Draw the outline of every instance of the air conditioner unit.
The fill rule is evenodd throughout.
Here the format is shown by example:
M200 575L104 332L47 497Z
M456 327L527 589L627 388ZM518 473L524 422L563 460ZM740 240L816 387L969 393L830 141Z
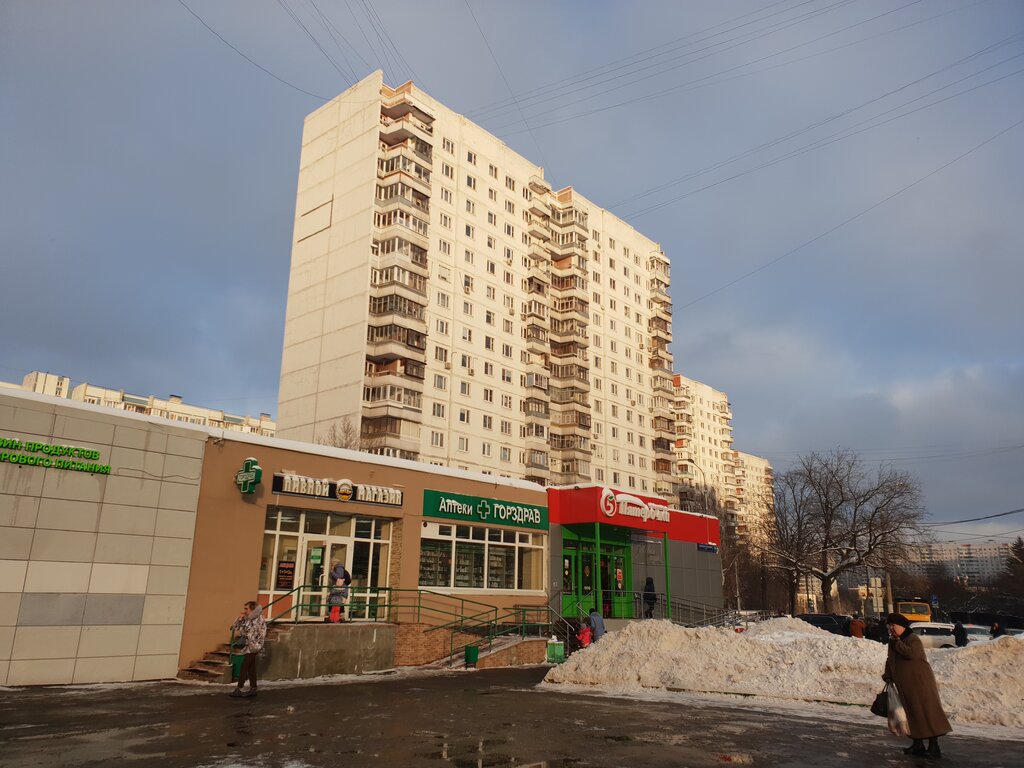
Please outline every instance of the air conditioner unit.
M630 403L631 407L635 407L637 403L636 402L635 400L631 400Z
M452 364L450 361L446 361L444 364L445 369L447 370L451 370L452 368Z
M521 313L520 316L521 320L525 321L527 318L527 313L523 312L525 313Z
M469 368L468 371L469 376L475 376L475 369L473 368Z
M470 294L471 292L471 288L468 284L463 286L465 294Z
M515 314L515 308L513 307L509 307L508 306L507 311L510 316L514 316Z

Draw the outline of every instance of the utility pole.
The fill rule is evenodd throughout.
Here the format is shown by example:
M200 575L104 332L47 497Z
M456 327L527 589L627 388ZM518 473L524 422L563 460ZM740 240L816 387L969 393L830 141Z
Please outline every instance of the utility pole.
M891 578L890 574L887 569L886 574L886 590L887 612L890 614L894 612L894 608L892 591Z

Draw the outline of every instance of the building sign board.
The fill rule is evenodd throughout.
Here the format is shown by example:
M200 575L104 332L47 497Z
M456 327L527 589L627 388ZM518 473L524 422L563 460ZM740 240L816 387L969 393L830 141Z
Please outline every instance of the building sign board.
M262 469L259 465L257 459L250 457L244 460L242 469L237 472L235 478L235 482L238 486L241 493L247 495L255 493L256 486L260 484L262 479Z
M275 583L275 589L279 591L291 591L294 587L295 569L296 565L295 561L282 561L277 562L277 569Z
M360 484L353 484L350 480L344 479L335 480L314 478L288 473L280 473L273 476L272 491L276 494L281 494L317 498L333 499L345 502L353 501L363 503L390 506L403 506L403 491L397 488Z
M94 449L76 446L25 441L5 436L0 436L0 463L6 463L108 475L111 471L110 464L99 464L100 452Z
M424 490L423 515L427 517L448 519L468 523L483 523L544 530L548 530L548 511L546 507L516 502L431 490Z

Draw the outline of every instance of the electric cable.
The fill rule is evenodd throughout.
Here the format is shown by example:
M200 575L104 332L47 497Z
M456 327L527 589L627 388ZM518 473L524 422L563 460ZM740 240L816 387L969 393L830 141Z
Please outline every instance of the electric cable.
M340 65L330 56L317 39L306 26L294 11L286 4L285 0L276 0L278 5L282 8L298 27L304 32L307 37L328 61L342 78L347 87L355 82L353 76L342 71Z
M940 523L929 523L923 524L927 527L947 526L998 518L1020 513L1024 512L1024 507L1015 509L1009 511L983 516L954 521L944 521Z
M857 213L775 258L700 296L677 307L681 310L689 308L776 264L851 223L949 167L1024 123L1023 118L992 135L963 153Z
M287 86L304 94L308 95L326 102L330 100L328 97L308 91L282 78L258 63L232 44L215 30L200 16L182 0L178 0L178 3L188 11L194 18L223 43L248 62L276 80Z

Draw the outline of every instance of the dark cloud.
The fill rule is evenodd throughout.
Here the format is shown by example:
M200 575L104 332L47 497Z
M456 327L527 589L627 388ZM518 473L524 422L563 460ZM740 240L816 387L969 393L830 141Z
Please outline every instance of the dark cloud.
M1024 442L1020 286L1024 281L1022 146L1019 128L811 246L695 304L686 305L765 264L926 174L1024 116L1020 74L834 144L755 171L755 166L1024 50L1019 39L783 144L616 209L622 216L712 183L716 185L632 221L672 258L677 368L732 395L738 448L768 456L781 466L800 452L843 445L864 450L869 459L898 459L921 476L930 510L942 520L1023 506L1012 445ZM174 394L241 412L274 411L302 119L321 103L267 76L209 33L176 2L22 2L5 3L0 25L0 307L18 325L0 341L0 379L16 379L30 369L45 369L142 393ZM530 159L545 165L548 177L607 207L875 98L1004 39L1022 26L1024 12L1015 0L925 2L900 10L881 0L840 5L735 3L476 3L472 4L502 74L461 1L403 2L373 4L409 68L384 48L357 4L317 4L333 26L330 34L307 3L288 3L345 71L362 76L382 65L395 85L415 74L436 98L466 114L509 97L505 81L519 94L633 55L653 65L667 45L690 43L688 64L611 92L629 79L577 82L549 104L522 103L534 131L524 130L518 109L478 120ZM278 5L224 1L192 4L213 28L268 70L308 91L333 97L347 82ZM1018 58L964 83L966 88L1020 67ZM821 10L802 22L758 33L766 24ZM709 39L737 16L748 27ZM656 97L619 109L614 104L649 93Z

